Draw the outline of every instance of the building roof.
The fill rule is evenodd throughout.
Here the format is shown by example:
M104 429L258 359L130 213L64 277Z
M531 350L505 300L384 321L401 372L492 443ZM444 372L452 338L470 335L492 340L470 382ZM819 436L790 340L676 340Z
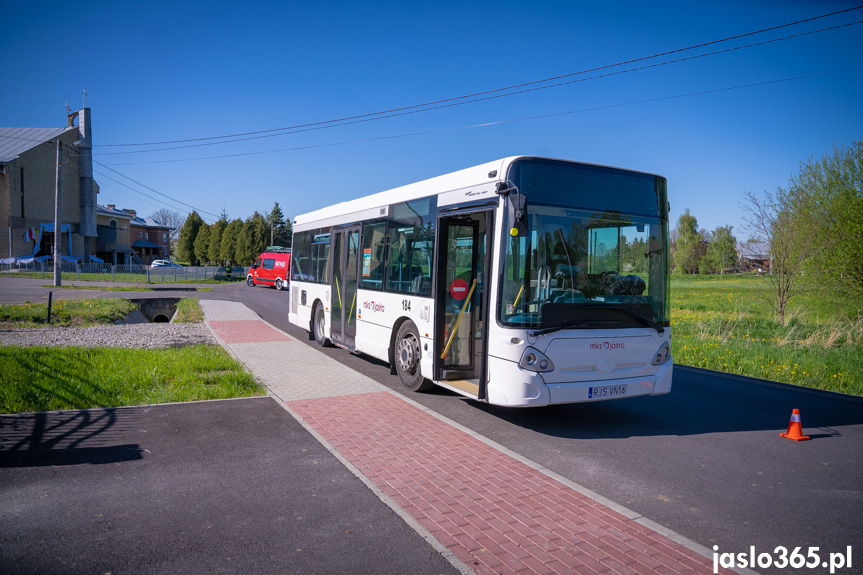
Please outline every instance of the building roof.
M173 229L169 226L151 218L143 218L135 216L133 217L131 213L125 210L114 207L105 206L97 204L97 213L104 215L126 218L130 218L130 226L150 228L155 228L168 230Z
M129 213L123 210L97 204L96 208L98 213L105 215L127 218L131 219L133 217Z
M13 160L28 150L49 141L70 130L75 130L77 133L78 128L75 126L71 127L55 128L0 128L0 163L5 163Z
M131 220L130 224L133 226L166 229L171 229L170 227L155 220L151 218L146 218L136 217Z
M767 242L753 241L747 242L740 242L737 247L740 257L749 259L766 260L771 258L770 253L770 246Z

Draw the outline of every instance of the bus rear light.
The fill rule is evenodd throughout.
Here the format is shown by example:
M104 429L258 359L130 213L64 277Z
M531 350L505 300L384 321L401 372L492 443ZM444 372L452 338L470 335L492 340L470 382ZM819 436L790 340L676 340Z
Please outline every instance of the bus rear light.
M652 365L660 365L668 361L671 357L669 343L665 342L656 353L652 361Z
M528 347L523 354L521 359L519 362L519 366L527 370L537 372L546 372L555 370L554 365L546 355L539 351L531 347Z

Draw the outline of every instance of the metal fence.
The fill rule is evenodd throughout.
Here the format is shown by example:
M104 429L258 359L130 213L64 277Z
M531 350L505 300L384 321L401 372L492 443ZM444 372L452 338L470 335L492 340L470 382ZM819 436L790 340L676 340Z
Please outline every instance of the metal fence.
M83 264L63 261L61 265L61 278L68 280L87 280L138 283L178 283L191 282L244 280L249 272L250 267L236 266L229 268L223 266L189 266L171 267L163 266L152 268L142 265L123 265L91 263ZM53 278L54 270L53 262L46 261L26 264L0 264L0 273L21 274L44 278Z

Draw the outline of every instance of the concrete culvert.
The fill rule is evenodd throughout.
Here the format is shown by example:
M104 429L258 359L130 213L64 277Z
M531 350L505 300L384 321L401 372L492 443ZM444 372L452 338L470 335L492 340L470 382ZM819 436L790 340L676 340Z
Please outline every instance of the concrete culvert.
M116 323L123 324L156 323L169 323L175 314L180 298L141 298L139 299L129 299L139 308L125 318Z

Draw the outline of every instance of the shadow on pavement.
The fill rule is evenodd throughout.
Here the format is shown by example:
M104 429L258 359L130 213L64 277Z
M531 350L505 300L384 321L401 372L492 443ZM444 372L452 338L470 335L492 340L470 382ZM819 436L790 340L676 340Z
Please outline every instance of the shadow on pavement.
M678 369L675 373L672 392L666 396L644 397L601 402L551 406L537 409L516 409L477 404L476 408L516 425L550 436L581 439L616 438L671 435L675 436L767 430L786 431L793 408L800 409L804 428L812 440L842 436L837 427L863 424L863 399L803 388L701 370ZM721 404L732 408L716 409L721 396Z
M104 409L0 416L0 468L116 463L141 459L143 451L138 444L122 443L112 444L112 437L117 438L117 409Z

